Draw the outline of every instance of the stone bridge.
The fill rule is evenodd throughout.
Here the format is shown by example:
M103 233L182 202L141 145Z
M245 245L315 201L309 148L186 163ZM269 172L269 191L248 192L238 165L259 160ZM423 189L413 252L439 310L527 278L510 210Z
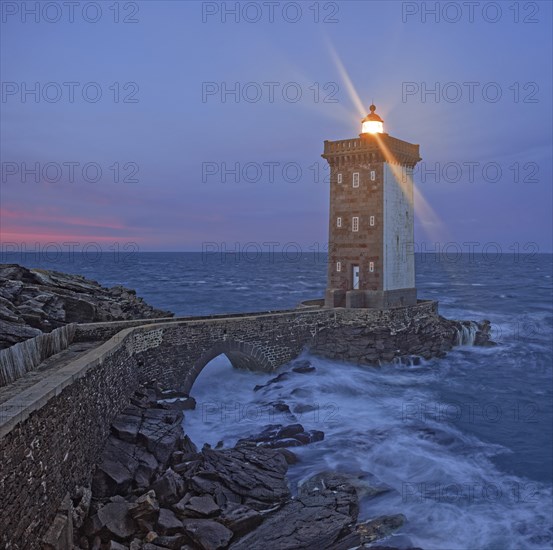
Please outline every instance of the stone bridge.
M216 356L224 353L235 367L270 372L292 360L305 348L333 357L364 363L371 363L411 354L438 355L454 345L461 324L439 317L436 302L420 302L414 306L384 310L307 308L285 311L189 318L75 325L55 334L43 335L0 352L0 492L3 496L0 511L0 547L8 549L32 549L41 547L41 541L63 498L74 493L77 486L88 484L110 430L110 423L128 403L130 397L140 384L155 379L162 385L190 392L199 373Z
M177 387L188 393L201 370L213 359L222 354L226 355L234 367L252 370L270 372L293 359L314 339L318 332L332 323L333 316L326 310L326 314L302 309L288 311L209 317L160 322L124 329L116 334L116 339L125 341L125 347L136 360L139 383L155 379L167 386ZM96 324L77 326L74 342L104 339L111 334L107 331L120 329L122 325Z

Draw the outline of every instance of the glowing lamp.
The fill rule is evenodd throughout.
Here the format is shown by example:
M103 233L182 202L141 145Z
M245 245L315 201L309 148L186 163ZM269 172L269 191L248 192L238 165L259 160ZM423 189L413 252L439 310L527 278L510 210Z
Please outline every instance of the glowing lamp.
M375 113L376 108L373 103L370 107L370 113L362 121L362 133L371 133L369 134L384 133L383 122L380 116Z

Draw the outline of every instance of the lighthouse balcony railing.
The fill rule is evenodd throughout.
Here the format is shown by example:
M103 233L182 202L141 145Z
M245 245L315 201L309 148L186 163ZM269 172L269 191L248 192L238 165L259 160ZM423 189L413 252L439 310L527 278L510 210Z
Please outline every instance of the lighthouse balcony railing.
M325 141L324 152L325 154L330 153L345 153L361 149L361 141L358 137L353 139L342 140L336 141Z
M334 141L325 141L324 146L324 155L343 155L349 155L347 154L375 151L379 149L383 149L386 156L391 155L392 157L409 158L419 158L419 145L409 143L387 135L382 135L378 140L365 140L358 138Z

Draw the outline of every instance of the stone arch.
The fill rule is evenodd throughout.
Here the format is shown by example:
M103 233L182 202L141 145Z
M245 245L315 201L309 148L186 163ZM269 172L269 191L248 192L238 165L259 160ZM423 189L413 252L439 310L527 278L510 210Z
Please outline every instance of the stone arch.
M206 351L195 361L190 370L186 373L182 388L184 392L189 393L195 380L207 364L213 359L222 354L228 358L234 368L238 368L255 371L270 372L275 368L260 348L246 342L239 342L231 340L225 340L216 343Z

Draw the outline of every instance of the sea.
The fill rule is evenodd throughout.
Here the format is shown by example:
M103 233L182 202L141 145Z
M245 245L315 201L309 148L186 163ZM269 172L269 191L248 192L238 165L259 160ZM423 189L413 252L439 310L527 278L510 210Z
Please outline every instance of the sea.
M459 346L442 358L411 365L392 364L370 367L316 357L305 351L298 360L311 362L313 373L293 373L278 382L268 383L278 373L291 370L293 364L285 365L271 375L234 370L224 355L213 359L201 373L190 393L197 399L196 411L186 411L184 428L196 444L233 446L238 439L259 433L266 425L300 423L306 428L324 431L324 441L293 449L300 460L288 470L292 493L313 474L329 469L353 475L359 487L361 521L384 515L404 514L406 523L384 543L397 549L411 545L427 550L544 549L553 547L553 348L552 254L459 255L452 257L427 253L416 255L416 280L419 298L438 300L441 315L457 320L491 321L494 347ZM200 253L111 253L3 254L0 261L84 275L108 286L119 284L132 288L152 306L173 311L178 316L289 309L301 301L323 297L326 280L327 257L321 253L256 254ZM286 403L291 412L274 413L273 402ZM386 491L373 498L369 486L384 486Z

